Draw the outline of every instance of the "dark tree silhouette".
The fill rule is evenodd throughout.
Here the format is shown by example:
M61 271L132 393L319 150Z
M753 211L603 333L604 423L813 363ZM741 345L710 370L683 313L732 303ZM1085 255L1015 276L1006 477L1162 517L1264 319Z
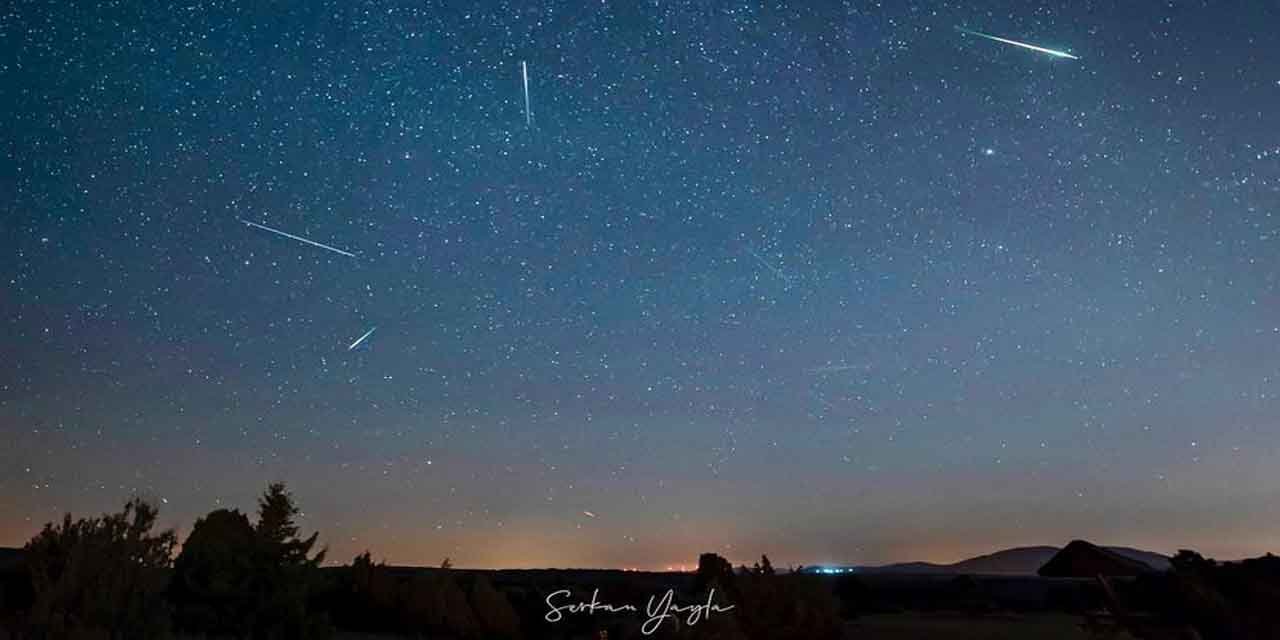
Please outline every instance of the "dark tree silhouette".
M714 586L722 591L731 590L734 580L732 565L724 558L714 553L702 553L699 558L698 566L695 576L695 592L702 592Z
M760 564L761 570L760 572L764 575L770 576L775 575L775 571L770 561L766 555L762 555L761 563Z
M272 560L278 561L284 566L294 565L301 566L318 566L323 560L326 552L322 549L313 557L308 557L318 538L318 532L303 540L298 538L299 529L294 520L299 512L290 494L283 483L272 483L259 501L259 521L256 527L257 538L264 551L268 552Z
M169 594L177 610L177 628L188 633L261 640L286 640L324 637L330 630L325 618L316 614L309 605L313 588L319 580L319 566L324 556L324 550L313 553L318 533L301 540L295 519L299 511L285 485L271 484L259 501L258 522L254 525L238 510L216 510L196 522L177 560Z
M1181 549L1170 560L1171 567L1176 571L1186 573L1200 573L1211 570L1217 565L1216 561L1210 559L1206 559L1199 553L1192 550Z
M254 596L251 620L251 634L255 639L288 640L296 638L314 638L326 633L327 623L307 610L311 586L318 580L318 567L326 554L323 549L311 555L319 534L314 532L309 538L300 539L295 519L299 512L284 484L272 483L259 501L259 519L255 529L255 536L251 590Z
M175 570L170 585L170 597L175 606L176 625L179 631L245 638L251 630L250 613L254 607L252 588L255 572L253 563L256 533L248 518L238 510L219 509L210 513L204 518L197 520L175 563Z
M163 571L170 565L176 541L176 534L170 530L153 533L158 511L145 501L135 498L127 503L121 512L96 518L73 520L69 513L58 527L48 523L25 547L34 596L28 622L32 637L57 638L104 637L111 638L161 638L169 632L169 617L163 594Z

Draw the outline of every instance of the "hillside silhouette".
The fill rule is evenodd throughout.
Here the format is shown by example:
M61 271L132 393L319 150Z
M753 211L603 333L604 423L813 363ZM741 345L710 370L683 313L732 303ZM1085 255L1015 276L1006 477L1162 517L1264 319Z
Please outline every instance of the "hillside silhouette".
M1052 546L1029 546L1005 549L948 564L921 562L907 562L878 565L850 567L854 572L870 574L937 574L1036 575L1040 568L1064 548ZM1124 547L1108 546L1103 548L1118 555L1138 561L1158 570L1169 569L1169 558L1159 553Z

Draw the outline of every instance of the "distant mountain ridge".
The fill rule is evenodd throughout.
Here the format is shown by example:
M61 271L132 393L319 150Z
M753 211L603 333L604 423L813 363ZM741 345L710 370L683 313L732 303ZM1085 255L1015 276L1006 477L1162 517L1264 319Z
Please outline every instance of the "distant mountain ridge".
M921 562L911 562L874 566L860 566L851 568L856 573L881 574L976 574L999 575L1035 575L1039 569L1060 551L1061 547L1047 546L1031 546L1006 549L949 564ZM1103 548L1131 559L1144 563L1159 571L1168 570L1169 558L1159 553L1126 547L1107 547Z

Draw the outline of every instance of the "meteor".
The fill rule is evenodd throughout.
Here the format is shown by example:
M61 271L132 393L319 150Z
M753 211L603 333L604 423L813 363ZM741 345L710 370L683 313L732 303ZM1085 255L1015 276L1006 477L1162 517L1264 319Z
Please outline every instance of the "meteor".
M525 61L521 61L521 67L526 120L526 125L531 128L531 116L529 90L527 67L527 63Z
M241 219L239 220L247 225L262 229L278 235L292 239L321 248L346 256L356 258L355 254L299 236L246 220Z
M376 329L376 327L373 327L367 332L355 341L348 347L348 351L351 351L365 341Z
M1075 60L1079 60L1080 58L1069 53L1037 46L1013 40L991 35L957 26L956 28L961 32L995 41L1020 47L1047 54L1055 57Z

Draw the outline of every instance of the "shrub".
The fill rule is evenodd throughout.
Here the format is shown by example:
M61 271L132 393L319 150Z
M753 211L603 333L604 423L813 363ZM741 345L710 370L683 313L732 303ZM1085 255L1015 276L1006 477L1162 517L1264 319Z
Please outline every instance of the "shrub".
M48 638L160 638L168 634L169 616L163 596L164 571L170 564L177 537L172 530L152 533L158 511L140 498L128 502L121 512L100 517L75 520L68 513L60 525L49 524L24 547L34 596L28 622L32 636Z

